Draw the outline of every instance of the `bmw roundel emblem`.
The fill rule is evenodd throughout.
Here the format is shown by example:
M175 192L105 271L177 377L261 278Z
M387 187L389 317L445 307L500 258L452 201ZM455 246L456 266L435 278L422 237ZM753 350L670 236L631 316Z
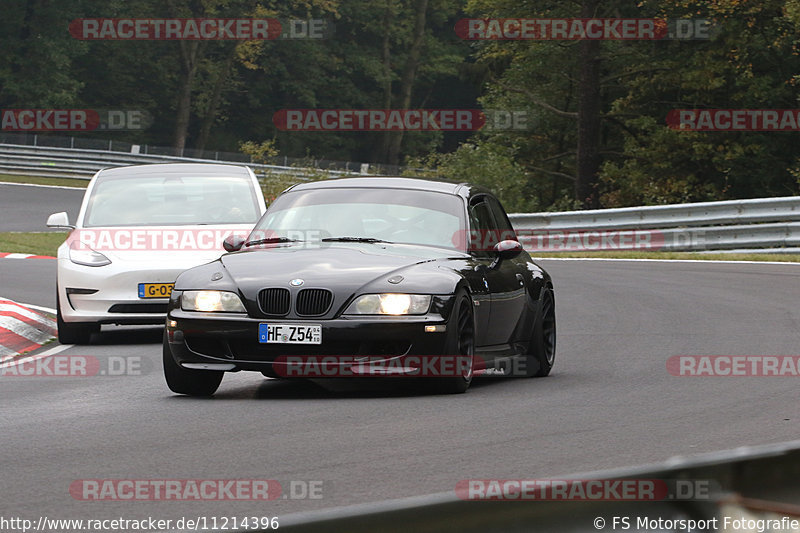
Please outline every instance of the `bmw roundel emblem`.
M293 279L289 282L291 286L296 287L302 286L304 284L304 280L299 278L295 278L297 279Z

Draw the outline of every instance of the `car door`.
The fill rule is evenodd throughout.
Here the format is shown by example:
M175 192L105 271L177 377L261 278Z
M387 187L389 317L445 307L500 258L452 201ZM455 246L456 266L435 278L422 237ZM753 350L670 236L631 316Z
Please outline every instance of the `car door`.
M491 300L488 281L486 275L488 266L491 262L489 255L482 247L480 238L491 224L491 217L488 211L480 208L475 209L468 203L469 224L467 249L472 257L467 268L463 270L471 289L474 306L476 329L476 346L482 347L490 344L489 340L491 305Z
M471 223L473 224L473 232L472 253L479 265L479 270L483 276L490 295L490 310L486 333L484 337L486 345L504 345L510 343L517 325L524 312L526 299L524 279L515 260L498 261L496 256L492 251L492 245L506 238L515 238L513 230L499 205L493 206L491 202L498 202L488 194L480 194L471 198L469 205ZM499 224L493 211L498 208L503 215L503 219Z

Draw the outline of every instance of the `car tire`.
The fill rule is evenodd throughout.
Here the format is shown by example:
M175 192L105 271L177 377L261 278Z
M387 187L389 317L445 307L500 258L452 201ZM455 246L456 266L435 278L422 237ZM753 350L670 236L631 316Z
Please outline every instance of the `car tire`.
M464 375L456 377L437 378L437 390L442 393L449 394L458 394L466 392L472 381L474 373L475 327L473 304L471 299L465 291L461 290L456 293L450 322L448 324L448 337L445 350L445 356L469 356L468 368Z
M56 309L57 313L57 331L58 341L62 344L90 344L91 337L92 333L99 330L99 325L94 323L68 323L64 322L62 316L60 308L60 299L57 294Z
M548 286L542 292L540 300L540 309L534 325L533 335L530 341L525 370L528 377L543 377L549 375L554 364L556 351L556 328L555 301L553 289Z
M195 370L183 368L175 361L170 349L166 331L165 330L163 341L163 362L164 374L168 387L175 393L193 396L212 396L218 388L222 380L224 372L220 371L202 370Z

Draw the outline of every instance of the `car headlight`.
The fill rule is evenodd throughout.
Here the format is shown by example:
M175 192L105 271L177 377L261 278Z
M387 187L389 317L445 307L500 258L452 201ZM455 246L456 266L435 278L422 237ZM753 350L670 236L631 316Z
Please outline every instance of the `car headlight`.
M98 267L110 264L111 262L106 256L99 252L93 250L82 244L78 247L70 246L69 251L69 258L74 263L86 266Z
M344 314L375 315L410 315L425 314L428 310L431 299L431 295L425 295L390 293L374 294L363 295L355 299L348 307Z
M222 291L184 291L181 296L181 310L190 311L215 312L232 312L245 313L246 309L238 295L232 292Z

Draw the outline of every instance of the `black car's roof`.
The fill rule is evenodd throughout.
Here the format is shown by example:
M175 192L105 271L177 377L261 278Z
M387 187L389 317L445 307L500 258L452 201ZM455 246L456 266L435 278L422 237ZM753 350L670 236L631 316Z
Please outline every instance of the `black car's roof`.
M179 174L187 176L199 176L203 175L207 176L211 175L216 176L235 176L242 175L249 176L246 166L219 164L177 163L169 163L167 164L150 164L112 168L102 170L99 176L106 177L123 177L142 176L156 174Z
M432 191L464 196L470 195L468 191L477 189L465 183L460 183L413 178L382 176L370 176L368 177L353 177L332 179L299 184L291 188L292 191L317 189L342 188L387 188Z

